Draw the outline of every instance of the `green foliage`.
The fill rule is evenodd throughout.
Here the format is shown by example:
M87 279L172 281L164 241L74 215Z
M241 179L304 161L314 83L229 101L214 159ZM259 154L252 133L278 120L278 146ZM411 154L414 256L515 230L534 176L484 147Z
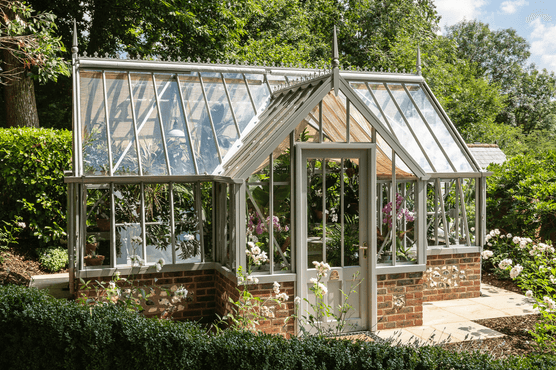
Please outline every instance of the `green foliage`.
M511 357L505 360L493 360L485 353L457 353L430 346L416 348L411 346L392 346L388 343L368 342L355 342L317 337L294 338L289 340L276 336L228 330L218 335L207 334L198 324L165 320L147 319L136 313L111 305L87 307L68 301L52 299L44 291L9 285L0 288L0 368L11 369L175 369L222 369L223 364L228 368L275 369L375 369L404 370L431 369L480 370L555 369L556 357L552 355L534 355L526 357Z
M487 179L487 208L491 211L487 212L487 223L488 227L496 225L505 232L533 238L538 236L544 240L549 239L556 241L556 197L556 150L541 153L525 155L519 155L508 160L502 165L492 165L493 175Z
M43 267L47 269L52 272L56 272L66 267L68 263L68 253L67 249L56 247L54 248L40 248L36 250L39 257L39 261Z
M36 129L24 128L14 128L10 129L0 129L0 220L10 223L19 216L26 225L20 236L30 238L39 241L41 246L58 245L60 239L65 238L67 190L63 180L65 170L70 169L72 140L70 132L63 130Z

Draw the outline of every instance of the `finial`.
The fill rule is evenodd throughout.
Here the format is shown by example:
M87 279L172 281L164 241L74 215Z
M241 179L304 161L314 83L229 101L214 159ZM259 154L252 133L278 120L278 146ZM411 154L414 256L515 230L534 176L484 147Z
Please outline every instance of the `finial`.
M339 64L339 57L338 48L337 37L336 26L334 26L333 37L333 48L332 65L332 69L337 68L338 68Z
M77 34L76 20L74 19L73 39L72 50L71 48L72 54L77 55L78 51L78 47Z
M416 67L416 71L417 75L421 75L421 69L422 71L421 64L421 60L420 49L418 45L417 50L417 56Z

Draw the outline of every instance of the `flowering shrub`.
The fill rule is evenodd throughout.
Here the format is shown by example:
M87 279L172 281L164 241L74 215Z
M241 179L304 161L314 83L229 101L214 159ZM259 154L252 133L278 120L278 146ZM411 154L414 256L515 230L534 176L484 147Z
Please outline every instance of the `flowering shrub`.
M266 252L261 251L260 247L253 242L248 242L248 247L245 252L248 258L248 268L245 274L241 265L238 269L238 277L240 288L237 288L240 298L236 301L229 297L229 301L232 305L232 311L221 317L215 326L216 331L221 331L221 326L227 326L237 330L243 331L260 332L258 327L261 322L275 317L275 311L276 306L280 306L290 298L285 292L280 292L280 285L277 281L273 283L273 290L274 296L263 298L255 296L251 293L250 288L259 283L259 279L252 276L252 271L251 266L260 266L269 261ZM288 323L286 318L285 323Z
M487 246L494 250L484 250L482 254L483 263L488 263L494 266L498 272L515 280L520 288L526 291L526 297L536 300L534 307L539 309L541 317L532 334L541 349L555 351L556 347L556 262L555 248L551 245L539 242L535 243L529 238L523 238L506 234L501 234L499 230L493 230L487 236Z

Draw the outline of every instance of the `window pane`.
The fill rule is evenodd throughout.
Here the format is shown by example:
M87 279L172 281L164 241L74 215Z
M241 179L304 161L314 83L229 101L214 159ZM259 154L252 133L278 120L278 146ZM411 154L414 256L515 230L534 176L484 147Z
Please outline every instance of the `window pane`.
M81 71L80 76L81 121L83 129L82 135L83 141L83 169L85 175L105 175L109 173L109 161L105 110L103 94L102 77L102 72Z
M190 144L187 135L187 130L178 88L177 80L172 75L156 75L157 89L159 96L164 130L171 170L173 175L182 175L195 174L195 169L191 152Z
M251 119L256 115L248 93L246 84L241 74L233 74L225 73L224 75L228 90L238 125L241 132L246 128Z
M127 74L122 72L106 72L105 75L106 82L110 132L114 174L121 175L138 174L138 163L131 107L130 95Z
M192 137L194 154L197 160L198 167L200 175L206 173L211 174L220 163L218 157L212 130L198 75L178 75L182 87L185 106Z
M132 82L137 121L138 121L138 132L140 148L140 158L144 175L168 175L162 139L154 89L151 74L133 74ZM162 89L164 92L169 86L169 82Z

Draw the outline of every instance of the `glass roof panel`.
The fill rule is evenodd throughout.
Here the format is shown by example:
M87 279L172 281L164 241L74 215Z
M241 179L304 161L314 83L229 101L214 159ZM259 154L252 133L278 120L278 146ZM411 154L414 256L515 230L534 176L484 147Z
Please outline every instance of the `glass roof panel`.
M250 120L255 116L255 112L249 96L245 82L241 74L235 74L225 73L224 76L233 109L240 131L243 132Z
M166 175L168 174L162 138L154 88L151 74L136 73L132 82L138 128L138 132L140 152L140 158L144 175ZM160 91L163 92L168 88L170 84L166 82Z
M423 148L432 162L437 172L453 172L453 170L449 163L437 144L430 132L421 118L402 85L398 84L388 84L388 86L400 108L403 115L413 130ZM410 88L415 89L412 85ZM402 119L404 118L400 115Z
M125 72L106 72L105 75L107 94L107 98L113 166L113 171L115 175L125 175L138 174L138 163L131 107L130 93L127 75Z
M350 104L350 141L355 142L372 142L372 127L366 119L353 104ZM342 102L346 116L347 116L347 99L345 95L339 90L339 97ZM327 96L325 99L329 97Z
M220 74L208 73L203 72L201 75L204 85L209 107L222 157L226 154L238 137L238 133L235 124L230 106Z
M81 122L83 129L82 135L83 145L82 151L83 155L83 170L85 175L101 175L109 173L109 163L106 119L103 93L102 76L102 72L84 71L80 71L80 86Z
M414 84L407 84L408 89L416 104L416 105L424 116L434 133L440 143L457 170L463 172L472 172L473 168L468 161L461 149L457 144L455 140L448 130L445 123L438 114L427 97L421 86Z
M386 118L392 127L393 131L400 143L415 159L418 164L427 172L433 172L433 170L412 134L405 124L401 115L394 102L390 96L384 84L372 83L374 84L369 84L370 88Z
M270 92L267 85L264 81L264 75L258 74L245 74L246 79L248 83L254 102L258 112L261 112L264 108L264 104L269 96L270 96Z
M189 141L187 137L187 129L176 78L171 75L156 75L157 91L159 95L162 121L170 165L172 175L184 175L195 174L195 170Z
M364 102L386 127L390 127L388 123L385 119L381 112L378 108L376 103L368 88L366 83L362 82L350 82L350 86L357 92Z
M194 154L197 160L198 169L200 174L211 173L219 164L218 155L211 126L198 75L196 73L191 75L178 75L180 80L188 122L191 132Z

